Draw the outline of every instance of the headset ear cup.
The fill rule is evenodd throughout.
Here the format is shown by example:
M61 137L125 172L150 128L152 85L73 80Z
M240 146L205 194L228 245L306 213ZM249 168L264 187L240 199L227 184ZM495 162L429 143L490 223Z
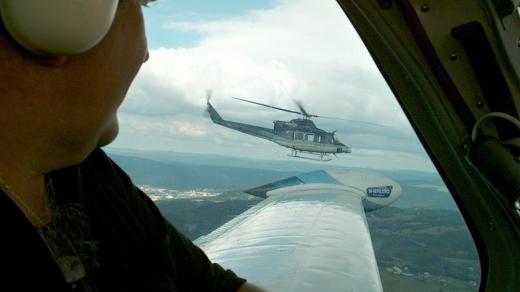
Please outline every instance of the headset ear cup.
M82 53L97 45L109 31L115 17L119 0L0 0L0 16L8 32L18 43L27 49L38 54L51 55L74 55Z

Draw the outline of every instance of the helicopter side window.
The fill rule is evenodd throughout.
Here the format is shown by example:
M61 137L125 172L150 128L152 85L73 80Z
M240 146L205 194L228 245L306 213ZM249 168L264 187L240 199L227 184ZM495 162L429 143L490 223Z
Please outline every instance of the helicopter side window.
M286 138L291 139L293 138L293 133L294 132L290 131L284 130L286 131L282 131L278 134Z
M306 137L306 141L312 141L313 143L315 135L312 133L308 133L304 136Z
M304 136L304 133L300 132L295 132L294 135L294 140L303 140Z
M327 135L322 138L322 143L332 143L332 137L329 135Z

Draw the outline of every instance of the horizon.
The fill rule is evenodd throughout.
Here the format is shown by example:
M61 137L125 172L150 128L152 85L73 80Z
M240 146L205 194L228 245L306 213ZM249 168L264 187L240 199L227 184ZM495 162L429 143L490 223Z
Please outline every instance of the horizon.
M126 151L131 152L144 152L153 153L170 154L194 156L201 155L213 156L223 158L228 158L242 160L250 160L264 162L285 163L306 164L318 167L322 165L326 166L326 168L342 168L375 170L392 171L411 171L438 175L437 170L423 170L403 168L377 168L365 166L348 166L333 164L334 160L326 162L314 161L288 157L288 159L271 159L252 157L237 156L219 153L209 153L185 152L169 150L151 149L143 149L120 147L114 147L109 145L102 148L110 155L111 154L126 156L127 153L121 153ZM150 160L150 158L137 156L137 158L147 159ZM249 167L253 169L255 167Z

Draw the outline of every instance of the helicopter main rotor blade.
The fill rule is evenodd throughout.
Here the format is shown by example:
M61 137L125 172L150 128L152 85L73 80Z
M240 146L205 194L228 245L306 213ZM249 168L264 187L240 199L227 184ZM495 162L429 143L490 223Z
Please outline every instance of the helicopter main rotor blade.
M355 123L359 123L364 124L381 127L387 127L387 126L380 124L362 121L346 119L342 118L309 114L305 109L300 101L294 101L300 110L300 112L286 109L273 106L244 99L235 97L231 97L233 98L242 101L271 108L287 112L298 114L300 114L307 118L314 118L312 117L320 118L347 121Z
M328 119L340 120L352 122L357 123L365 124L369 125L383 127L387 127L385 126L380 124L368 122L361 121L355 120L346 119L334 117L325 116L310 114L306 111L303 105L300 101L295 101L297 100L294 101L304 116L308 118L312 118L312 117Z
M244 99L233 97L232 98L246 102L255 104L271 108L287 112L298 114L303 114L302 112L294 111L277 107L265 104L252 101Z
M319 117L319 116L311 114L308 113L303 106L303 104L299 101L294 100L294 102L298 107L303 115L308 118L315 117Z
M380 124L368 122L355 120L345 119L336 117L322 116L312 116L315 117L326 119L330 119L346 121L357 123L365 124L374 126L383 127L387 127L387 126Z

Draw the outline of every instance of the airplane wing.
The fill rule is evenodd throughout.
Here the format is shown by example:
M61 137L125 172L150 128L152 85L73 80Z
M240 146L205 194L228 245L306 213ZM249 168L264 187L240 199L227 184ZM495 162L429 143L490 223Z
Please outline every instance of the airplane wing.
M390 204L400 196L401 188L397 183L380 175L364 171L338 170L328 170L308 173L249 190L246 192L267 198L266 199L211 233L194 241L207 253L212 261L232 270L249 281L272 291L383 291L368 227L365 216L365 210L372 210Z

